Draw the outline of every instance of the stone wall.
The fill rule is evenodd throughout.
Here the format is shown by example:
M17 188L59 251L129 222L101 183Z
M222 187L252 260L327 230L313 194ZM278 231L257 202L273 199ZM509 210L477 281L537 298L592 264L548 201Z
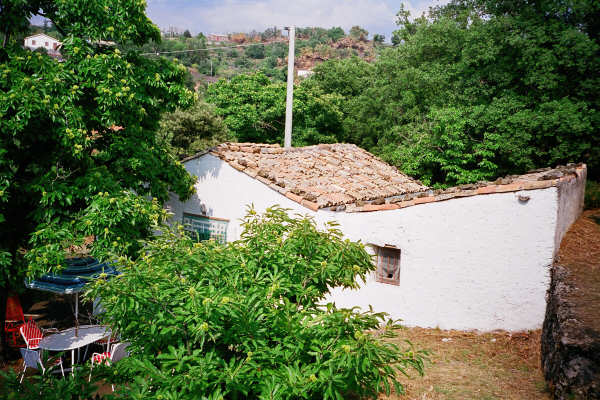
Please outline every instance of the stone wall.
M548 305L542 333L542 364L545 378L552 390L556 399L600 399L600 335L582 325L572 314L571 305L564 299L571 289L568 282L568 273L564 267L557 265L553 270L548 299Z

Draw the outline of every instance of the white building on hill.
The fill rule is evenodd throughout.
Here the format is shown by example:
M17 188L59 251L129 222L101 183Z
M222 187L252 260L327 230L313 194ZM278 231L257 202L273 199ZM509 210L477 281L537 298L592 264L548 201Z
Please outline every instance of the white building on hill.
M198 177L195 196L183 204L174 198L166 205L174 214L174 221L187 223L205 236L231 241L240 238L240 220L245 214L247 205L252 203L259 212L275 204L312 216L320 224L334 219L347 238L362 241L375 256L377 270L359 290L333 289L330 298L339 306L373 306L375 311L388 313L394 318L402 318L406 325L447 329L520 330L540 328L544 319L546 290L549 284L549 269L565 232L581 213L587 168L583 164L543 170L490 182L434 191L356 146L348 144L320 145L286 150L276 145L226 143L184 160L185 169Z
M58 53L59 49L62 44L59 40L47 35L43 33L39 33L31 36L26 37L24 40L24 47L34 50L38 48L42 48L46 49L49 53Z

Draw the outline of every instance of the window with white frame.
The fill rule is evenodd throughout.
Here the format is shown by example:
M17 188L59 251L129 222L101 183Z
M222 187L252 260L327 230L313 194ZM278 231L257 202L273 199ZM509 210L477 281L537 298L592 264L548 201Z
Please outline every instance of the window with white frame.
M377 247L377 263L376 278L377 282L386 283L396 285L400 285L400 270L401 250L391 245L386 245L383 247Z
M183 224L185 229L193 239L201 241L213 239L224 244L227 240L227 228L229 220L218 218L199 215L187 213L183 213Z

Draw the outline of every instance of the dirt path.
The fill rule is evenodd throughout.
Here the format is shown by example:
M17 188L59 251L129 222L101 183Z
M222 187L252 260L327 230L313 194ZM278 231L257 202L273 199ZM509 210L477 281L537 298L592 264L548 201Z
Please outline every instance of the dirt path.
M400 344L408 339L418 348L426 349L431 351L430 361L427 365L424 377L417 377L402 380L406 388L407 396L380 397L388 400L412 399L427 400L450 399L512 399L525 400L550 399L540 368L540 331L511 334L506 332L481 334L461 331L445 331L436 329L408 328L399 332L400 336L395 341Z

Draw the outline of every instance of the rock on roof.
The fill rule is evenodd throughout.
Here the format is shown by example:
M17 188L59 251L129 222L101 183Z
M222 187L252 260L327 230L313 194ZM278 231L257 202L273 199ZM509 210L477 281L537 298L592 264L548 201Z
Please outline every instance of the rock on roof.
M208 153L215 155L236 169L262 182L278 192L312 210L327 209L333 211L360 212L398 209L419 204L477 195L548 188L573 179L586 179L586 164L571 164L554 168L545 168L531 171L523 175L511 175L492 182L481 182L443 189L432 190L366 151L353 144L325 144L285 149L276 144L234 143L224 143L209 150L183 160L185 162Z

